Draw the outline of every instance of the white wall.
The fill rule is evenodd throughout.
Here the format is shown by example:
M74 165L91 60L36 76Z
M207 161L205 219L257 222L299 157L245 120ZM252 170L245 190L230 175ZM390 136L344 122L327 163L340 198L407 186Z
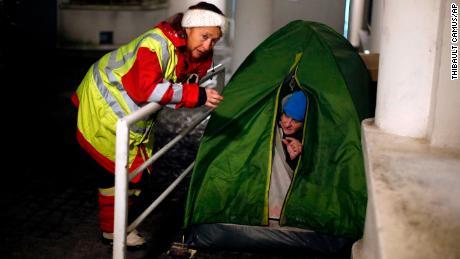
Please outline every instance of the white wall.
M271 24L272 18L272 5L266 0L250 0L252 1L239 0L236 4L235 31L235 38L232 57L232 72L234 72L251 52L255 48L265 39L271 34L272 30Z
M440 44L439 59L434 67L438 67L435 82L435 87L433 94L431 112L431 117L430 140L432 145L436 146L456 149L460 149L460 80L450 80L450 50L451 46L450 37L450 3L455 3L460 7L460 0L444 2L441 18L439 40ZM458 42L456 45L460 46Z
M426 52L438 53L433 57L431 63L433 67L432 78L432 84L428 81L424 83L429 83L432 88L432 92L423 109L418 109L418 112L427 112L426 116L427 120L427 138L433 146L444 147L455 149L460 149L460 121L458 113L460 109L460 80L450 80L450 16L450 3L456 3L460 5L458 0L452 1L443 1L440 12L438 28L428 27L423 27L437 30L437 35L433 34L433 39L438 39L436 44ZM373 9L371 31L371 52L380 53L381 46L389 42L382 43L382 17L385 12L384 8L386 1L382 0L373 0ZM407 32L406 36L417 39L417 44L413 41L407 40L407 42L413 42L413 48L419 46L418 41L423 36L416 34L412 37L411 32ZM397 61L393 69L389 69L389 75L398 73L398 71L404 67ZM409 23L416 20L427 20L429 16L422 18L416 18L415 14L407 18ZM408 65L404 73L409 74L416 80L420 77L414 75L408 71L414 66ZM417 63L421 62L420 56L416 58ZM410 94L406 93L408 99L413 99ZM412 91L418 92L417 86ZM379 83L379 88L383 88L383 85ZM430 39L425 37L422 42ZM394 102L394 105L399 106L398 102ZM404 116L404 112L401 112L401 116ZM391 99L387 101L391 104ZM401 85L394 87L403 87ZM408 23L407 26L411 27Z
M199 2L204 1L202 0L169 0L169 5L168 16L172 16L173 15L180 12L184 12L189 6L197 4ZM219 8L224 14L228 16L228 15L226 11L226 0L206 0L206 2L213 4Z
M360 33L362 29L363 22L364 16L365 0L352 0L350 6L349 25L348 38L351 44L355 47L359 47L360 45Z
M370 51L373 53L380 53L381 23L383 10L384 0L373 0L372 10L372 14L370 30Z
M341 34L343 34L344 19L345 11L345 0L247 0L236 0L236 6L235 29L235 40L232 58L233 59L232 72L234 72L254 48L274 32L294 20L304 20L320 22L329 26Z
M431 102L436 75L435 64L439 50L437 40L438 35L441 4L445 2L441 0L423 1L416 5L412 1L386 0L382 12L379 76L378 83L375 122L377 126L386 132L402 136L421 138L427 138Z
M339 33L343 35L345 8L345 0L273 0L273 12L272 31L274 32L291 21L299 19L321 22L331 27Z
M104 48L113 48L126 43L132 40L152 27L167 17L167 9L130 10L105 9L89 8L78 8L59 9L58 29L60 41L60 47L69 47L97 49ZM113 45L99 45L99 33L102 31L113 31Z
M424 113L427 120L426 133L427 138L433 146L444 147L456 149L460 149L460 118L457 111L460 110L460 80L450 80L450 3L456 3L459 5L459 0L452 1L442 1L439 20L429 20L430 15L423 15L419 17L418 10L415 14L405 13L407 22L405 26L412 27L409 23L416 20L433 24L437 23L436 27L428 26L423 29L430 28L435 31L432 35L431 39L438 39L436 44L431 45L432 47L427 49L426 53L436 53L428 64L426 60L423 64L432 66L432 82L427 81L423 83L428 84L432 89L429 98L424 101L425 105L421 109L417 109L415 112L420 113ZM373 3L371 33L371 52L380 53L381 59L385 60L386 58L382 57L381 48L388 44L389 42L382 43L383 31L382 18L385 12L389 12L388 1L380 0L374 0ZM401 70L415 81L421 79L420 73L410 72L415 66L409 65L402 65L399 60L405 60L406 54L401 54L401 58L396 57L397 61L393 65L389 66L388 72L388 76L397 75ZM430 39L422 34L412 34L411 29L407 27L407 33L402 32L406 38L418 39L417 41L403 40L413 45L408 49L420 47L419 40L423 43ZM401 113L399 117L403 117L407 114L408 122L411 123L412 116L401 110L397 113ZM397 107L401 106L400 101L391 100L391 94L388 103ZM408 103L413 103L416 101L412 99L416 96L406 92ZM420 92L419 86L414 86L411 91ZM419 63L423 60L418 56L414 59ZM384 82L379 82L379 90L383 87ZM399 86L395 85L394 88L404 88L401 83ZM400 27L396 23L393 26ZM385 92L385 89L379 92ZM383 8L387 5L386 10ZM398 24L403 22L397 21Z
M375 0L374 7L380 14L374 12L371 33L374 51L380 52L380 60L375 125L369 120L363 123L363 146L369 195L364 236L362 241L355 243L352 257L356 259L378 258L459 258L460 252L458 241L460 208L457 198L460 185L459 171L460 165L460 80L450 81L450 3L459 4L459 0L427 0L423 1Z

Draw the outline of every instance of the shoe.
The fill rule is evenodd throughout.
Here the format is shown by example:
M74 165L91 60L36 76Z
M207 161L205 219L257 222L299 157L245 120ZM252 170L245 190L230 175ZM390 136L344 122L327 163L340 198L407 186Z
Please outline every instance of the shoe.
M137 230L133 230L127 235L126 240L126 245L129 250L132 249L141 249L145 247L147 243L143 237L139 234ZM103 243L110 245L113 245L113 233L102 232L102 239Z

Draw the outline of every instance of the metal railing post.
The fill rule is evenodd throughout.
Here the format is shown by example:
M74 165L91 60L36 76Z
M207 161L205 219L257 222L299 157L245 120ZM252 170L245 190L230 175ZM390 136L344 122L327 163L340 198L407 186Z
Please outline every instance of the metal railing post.
M130 126L139 120L144 118L157 111L161 108L161 105L154 103L149 103L137 111L118 120L117 124L116 139L115 184L115 203L113 253L113 258L118 259L124 259L126 252L126 240L127 230L130 231L136 227L185 177L193 168L193 163L160 195L144 213L139 217L127 228L127 216L128 184L129 180L156 160L168 150L209 115L212 110L208 111L202 115L180 134L156 153L133 172L131 177L128 177L129 163L128 159L129 155L129 132ZM225 83L225 69L222 65L218 65L209 71L213 72L200 79L200 84L217 74L217 83L216 90L221 92Z
M128 232L133 230L134 229L160 204L177 186L193 168L194 164L194 162L192 162L179 176L162 194L144 211L141 215L128 226Z
M121 259L125 257L126 243L126 232L125 232L127 221L127 198L128 176L128 154L129 132L129 128L125 120L121 119L117 123L116 151L115 172L115 211L121 211L125 213L115 213L114 218L114 229L113 252L113 258Z
M215 89L220 93L222 93L225 83L225 67L223 67L219 73L217 75L217 84Z
M115 204L114 227L113 258L120 259L124 259L126 250L126 236L127 214L127 201L128 197L127 193L128 187L128 176L129 132L129 127L137 121L160 109L161 105L154 103L149 103L137 111L118 120L117 124L116 141L115 181Z

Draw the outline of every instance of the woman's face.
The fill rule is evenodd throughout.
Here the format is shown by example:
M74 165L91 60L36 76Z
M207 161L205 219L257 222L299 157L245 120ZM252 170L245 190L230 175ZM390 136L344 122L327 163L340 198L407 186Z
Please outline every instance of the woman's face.
M293 119L284 113L283 113L281 117L281 126L284 133L284 134L289 135L291 135L295 133L300 129L302 128L303 124L303 122L301 121L297 121Z
M186 28L187 40L187 48L192 59L193 60L197 60L207 55L213 48L216 43L221 37L221 31L219 27L215 26L211 27L198 27Z

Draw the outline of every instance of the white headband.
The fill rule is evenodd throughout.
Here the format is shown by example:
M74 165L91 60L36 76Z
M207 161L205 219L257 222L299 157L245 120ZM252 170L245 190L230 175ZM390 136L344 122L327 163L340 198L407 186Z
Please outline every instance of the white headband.
M194 27L203 27L216 26L220 27L223 35L226 29L226 20L225 16L219 14L212 11L201 9L190 9L185 12L183 16L181 24L183 28Z

